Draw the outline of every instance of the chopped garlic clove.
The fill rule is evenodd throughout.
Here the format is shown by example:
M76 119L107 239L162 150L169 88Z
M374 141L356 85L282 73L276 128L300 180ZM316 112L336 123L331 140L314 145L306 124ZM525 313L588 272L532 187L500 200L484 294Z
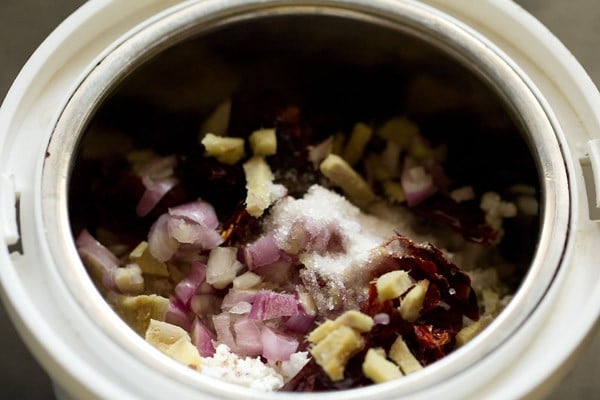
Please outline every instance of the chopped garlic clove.
M397 203L402 203L406 201L406 197L402 185L398 182L393 181L387 180L381 183L385 194L390 201Z
M347 142L343 152L343 159L350 165L355 165L361 158L366 146L371 139L373 134L372 128L363 123L357 123L354 127Z
M345 367L350 358L362 350L365 344L363 339L357 331L347 326L340 326L329 334L311 349L310 351L315 360L333 381L343 380Z
M120 293L129 294L141 294L144 290L144 281L141 268L136 264L129 264L124 268L117 268L112 271L114 282Z
M147 329L151 319L158 320L164 320L165 314L169 304L169 299L154 294L150 295L127 296L125 295L111 294L107 299L119 316L137 333L143 336Z
M245 156L244 147L244 141L242 138L228 137L222 137L209 133L201 141L206 150L205 155L210 157L214 157L219 161L225 164L232 165L238 162Z
M385 352L382 351L383 355L376 349L372 348L368 350L362 365L362 368L364 375L376 383L381 383L402 377L403 375L399 367L385 358Z
M178 326L164 322L151 319L145 334L146 341L165 354L177 361L183 364L196 369L201 365L201 359L199 353L196 347L191 343L191 339L189 335L185 330Z
M266 162L263 157L255 156L242 165L246 178L246 187L247 191L246 204L246 209L251 216L258 217L262 216L265 210L270 206L272 197L271 194L273 175L269 166Z
M429 280L421 280L408 292L402 300L399 309L399 311L403 319L410 322L413 322L418 319L429 285Z
M253 132L249 137L249 142L254 155L259 156L265 156L272 155L276 154L277 148L276 132L275 129L261 129Z
M147 241L141 241L138 245L129 255L129 259L140 267L143 273L149 275L153 275L163 277L169 277L169 272L166 263L160 261L153 257L149 250Z
M413 122L403 117L396 117L385 122L377 131L377 135L385 139L395 142L402 150L409 146L413 139L419 132L418 126Z
M463 328L457 333L456 338L456 342L457 348L465 344L472 339L486 327L492 322L493 318L491 315L487 315L470 325Z
M340 187L349 198L352 201L360 207L365 207L375 200L375 196L372 190L366 181L345 161L340 157L334 154L330 154L320 165L320 171L336 185Z
M317 344L320 342L326 337L338 328L338 324L332 320L327 320L312 331L310 333L307 338L310 343Z
M423 368L419 362L414 355L413 355L401 336L399 336L392 345L389 352L389 356L400 368L404 374L409 374L419 370Z
M381 275L376 282L378 297L380 301L397 298L408 290L414 283L407 272L402 270L394 271Z
M344 325L352 328L362 333L367 332L371 330L374 324L373 319L369 316L356 310L349 310L344 313L334 321L339 325Z

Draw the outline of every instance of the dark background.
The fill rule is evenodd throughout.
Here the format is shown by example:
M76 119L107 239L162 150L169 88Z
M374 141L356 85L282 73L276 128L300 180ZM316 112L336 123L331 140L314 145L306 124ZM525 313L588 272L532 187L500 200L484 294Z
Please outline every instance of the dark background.
M3 99L21 68L35 49L56 26L84 2L80 0L0 0L0 99ZM600 38L600 2L596 0L518 0L517 2L543 22L574 54L583 65L595 82L600 82L600 53L597 49ZM54 399L52 388L49 378L32 357L18 336L4 309L0 305L0 399ZM598 329L589 347L575 367L550 396L551 400L568 399L600 399L600 333Z

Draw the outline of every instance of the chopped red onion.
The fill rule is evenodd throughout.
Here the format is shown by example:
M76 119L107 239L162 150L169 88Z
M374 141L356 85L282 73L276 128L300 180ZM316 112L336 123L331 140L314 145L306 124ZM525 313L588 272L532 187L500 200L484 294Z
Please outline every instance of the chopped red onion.
M344 250L344 246L342 236L340 232L340 227L338 223L330 223L324 226L310 220L305 226L310 237L307 247L309 251L318 253L318 254L322 255L328 252L341 252Z
M294 295L288 294L278 293L271 291L262 290L257 295L253 303L248 318L260 320L267 320L280 317L298 315L298 301Z
M119 288L116 283L115 275L115 271L119 268L115 268L111 270L106 272L102 277L102 283L104 287L110 291L120 294L122 294Z
M203 250L197 246L186 244L181 244L181 242L176 252L173 256L170 261L182 265L189 264L195 261L200 261L206 263L208 259L208 256L203 254Z
M293 260L289 255L282 251L280 251L278 260L271 264L260 267L255 269L254 273L261 276L265 280L274 283L280 284L289 281Z
M405 194L408 206L411 207L420 203L429 197L437 191L437 189L434 185L432 176L421 166L405 166L401 176L401 184Z
M243 261L251 271L259 267L271 264L278 260L280 257L280 251L272 234L268 234L263 236L254 242L247 245L243 248Z
M229 313L234 314L245 314L249 313L253 305L247 302L239 302L228 310Z
M207 264L207 272L206 281L218 289L223 289L230 285L237 275L244 267L237 259L237 249L234 247L216 247L211 250Z
M305 334L309 332L313 326L315 317L306 313L302 311L297 314L292 316L288 318L284 325L287 330L298 333Z
M136 207L136 212L138 216L143 217L149 214L165 195L178 183L178 179L170 177L154 180L146 176L141 179L146 188Z
M199 351L200 356L205 357L212 357L215 353L215 348L213 342L216 338L216 336L200 319L196 317L192 323L190 335L193 343Z
M240 290L230 289L228 293L224 296L223 301L221 306L224 311L227 311L239 303L243 302L252 304L254 301L258 293L257 291L247 290Z
M287 236L288 246L286 250L292 254L298 254L301 252L316 252L322 255L328 252L340 252L344 250L343 235L341 235L339 223L333 222L325 224L320 221L316 221L310 219L303 221L294 221Z
M153 257L160 261L168 261L178 249L179 243L169 235L168 223L170 218L168 214L162 214L152 226L149 233L148 240L149 251Z
M374 315L373 318L375 324L384 325L388 325L390 322L390 318L389 314L385 313L381 313Z
M261 355L263 348L261 338L261 334L262 322L257 321L246 318L242 318L234 323L233 327L235 334L237 353L240 356L250 356L252 357Z
M192 263L190 270L187 276L178 283L175 288L175 293L181 302L187 306L189 306L191 298L195 294L199 287L206 280L206 265L201 262L197 261Z
M231 328L231 315L227 313L221 313L212 317L213 323L215 329L218 342L226 345L229 347L230 351L236 353L237 349L234 338Z
M436 188L443 190L447 189L451 182L440 163L436 162L432 160L428 160L424 166L427 171L432 177L433 183Z
M188 332L190 330L191 326L194 316L187 307L176 298L171 298L165 315L165 322L167 322L179 326Z
M221 308L221 300L219 296L212 294L197 294L191 297L190 304L190 308L194 314L201 316L212 315L220 312Z
M202 282L200 286L198 288L196 293L201 294L214 294L216 291L216 289L211 285L206 282Z
M180 243L185 244L192 244L206 250L214 248L221 244L224 240L218 232L214 229L206 227L197 223L176 217L170 217L168 221L168 230L171 237Z
M165 157L158 157L150 161L140 168L137 174L141 177L145 190L136 207L136 214L141 217L148 215L167 193L178 183L177 179L173 177L174 169L177 164L177 157L173 155Z
M154 180L157 179L161 179L171 177L177 164L177 157L174 155L163 157L157 157L151 160L145 164L137 171L137 175L141 177L149 177Z
M289 360L291 355L297 351L299 343L296 338L283 335L278 333L266 326L263 326L261 333L261 341L263 349L262 355L270 361L285 361Z
M84 229L77 238L76 241L77 250L85 265L89 268L94 268L100 271L103 277L108 272L118 267L119 261L115 255L98 241L85 229Z
M214 207L209 203L199 199L199 200L174 207L169 209L169 214L174 217L181 217L201 225L207 228L214 229L218 228L219 222Z

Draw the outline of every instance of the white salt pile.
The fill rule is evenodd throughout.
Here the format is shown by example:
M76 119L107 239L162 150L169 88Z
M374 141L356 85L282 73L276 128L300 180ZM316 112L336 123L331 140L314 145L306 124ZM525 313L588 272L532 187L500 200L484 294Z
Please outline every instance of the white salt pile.
M301 276L320 313L328 313L342 306L347 309L350 303L357 307L366 299L371 269L381 257L381 245L399 232L410 237L418 236L408 228L407 222L395 218L390 220L366 214L340 195L318 185L312 185L302 199L285 198L274 205L265 226L266 232L273 232L278 247L295 256L305 267L301 272Z

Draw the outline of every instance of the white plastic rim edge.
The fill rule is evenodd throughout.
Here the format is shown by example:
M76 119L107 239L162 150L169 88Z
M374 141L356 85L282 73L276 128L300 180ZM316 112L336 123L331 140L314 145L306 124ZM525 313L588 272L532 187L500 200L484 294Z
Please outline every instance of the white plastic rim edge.
M600 99L590 80L570 54L543 26L509 1L476 2L444 0L430 2L463 20L494 40L494 35L501 37L508 47L500 46L513 57L543 91L557 115L563 128L572 126L569 142L594 138L589 132L598 132L599 118L593 109L600 109ZM96 50L102 49L130 28L169 4L154 2L133 1L124 3L97 0L89 2L61 25L42 45L23 70L8 94L0 112L0 150L4 155L15 138L6 135L22 130L24 116L45 100L53 106L56 113L60 108L60 94L77 82L79 76ZM546 379L553 367L562 363L568 358L597 319L600 296L597 276L585 270L598 236L597 227L581 217L583 222L577 229L582 232L594 233L594 240L581 239L573 253L574 262L562 278L563 289L557 295L557 304L568 306L585 297L585 302L579 304L578 318L573 318L569 307L556 307L554 312L559 324L569 323L574 328L564 334L561 342L552 342L552 335L542 335L539 341L522 354L522 365L530 365L525 376L517 378L523 371L516 364L507 374L496 379L499 387L487 386L477 395L459 387L460 381L455 386L456 391L446 398L462 394L471 397L517 398L523 396ZM4 248L0 260L3 270L0 276L4 301L16 325L30 347L55 380L76 398L130 398L132 394L81 362L81 356L58 335L53 333L50 326L32 299L32 294L26 290L19 259L10 260ZM29 191L28 182L22 179L32 177L31 170L16 176L15 187L17 192ZM534 63L524 55L538 55L538 59L558 69L541 74ZM90 40L102 37L84 55L76 52ZM17 161L2 159L2 171L11 171ZM514 31L515 27L532 39L524 43ZM86 387L73 381L75 377L87 376ZM545 353L551 343L553 352L542 360L537 357ZM36 128L41 132L51 124L52 119L48 118L47 122ZM65 48L66 40L79 45ZM573 153L580 157L577 146L572 146ZM549 329L556 328L556 322L549 321ZM531 368L542 363L550 368ZM576 288L575 299L571 299L570 292ZM516 21L507 29L506 21ZM505 385L516 380L521 384ZM23 223L31 221L23 215ZM49 332L35 336L40 330ZM115 21L115 15L120 17L121 21Z

